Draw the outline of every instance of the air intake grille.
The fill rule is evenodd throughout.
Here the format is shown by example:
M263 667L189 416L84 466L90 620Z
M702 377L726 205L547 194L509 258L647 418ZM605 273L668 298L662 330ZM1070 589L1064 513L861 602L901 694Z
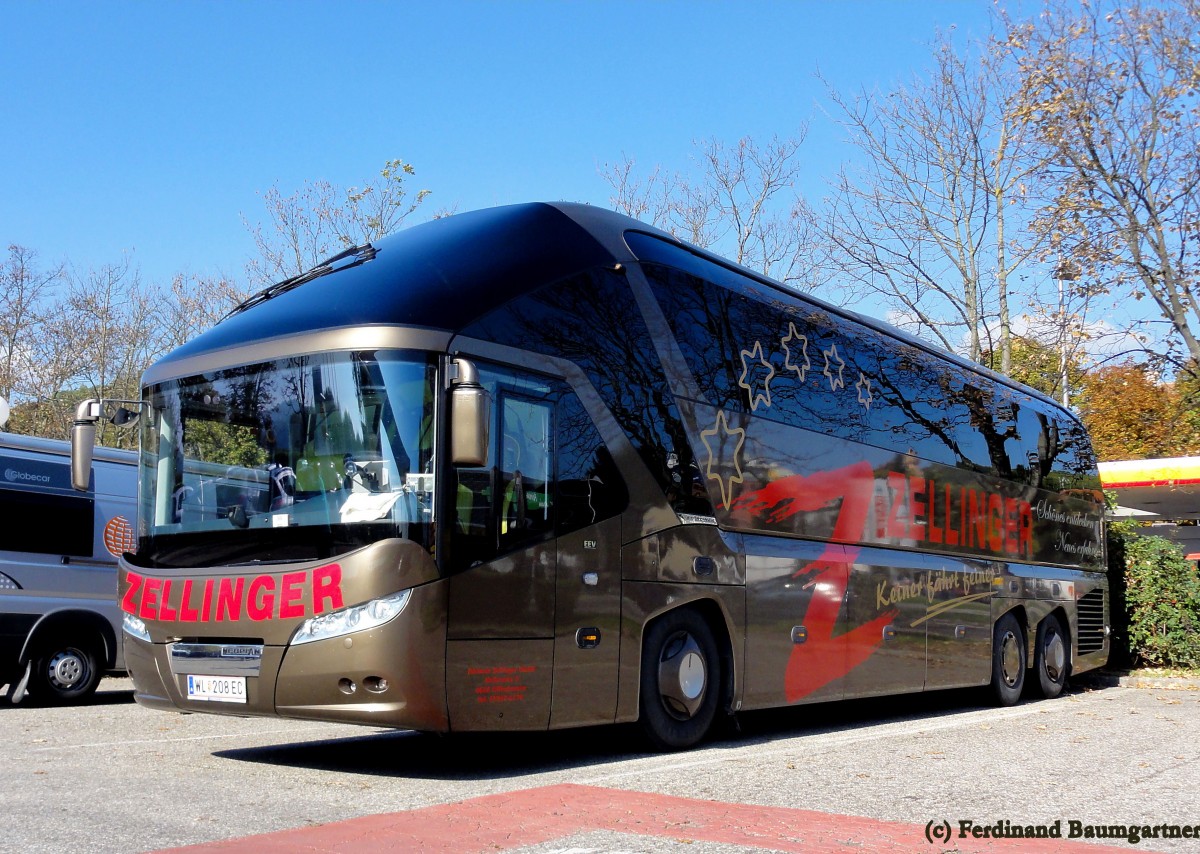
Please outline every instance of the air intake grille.
M1105 634L1104 605L1105 590L1097 588L1082 597L1077 603L1078 623L1078 654L1083 655L1103 650Z

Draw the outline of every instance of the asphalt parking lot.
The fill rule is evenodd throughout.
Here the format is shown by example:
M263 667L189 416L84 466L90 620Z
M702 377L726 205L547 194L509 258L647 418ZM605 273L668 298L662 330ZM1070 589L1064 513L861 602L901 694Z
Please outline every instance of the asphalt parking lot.
M743 714L739 730L684 754L641 752L630 729L619 727L529 735L443 737L344 725L155 712L134 705L127 680L106 680L91 705L75 708L0 707L0 765L8 781L0 792L0 850L30 852L156 850L289 830L275 850L295 849L307 829L323 833L311 850L364 850L362 834L378 836L441 827L442 837L411 837L412 844L445 850L592 851L659 851L810 850L824 821L832 841L823 850L994 850L960 833L961 823L1061 826L1200 826L1200 691L1079 687L1063 698L996 710L973 692L952 692ZM1126 850L1200 851L1197 840L1099 840ZM886 831L889 846L871 844L876 825ZM225 850L265 850L260 840ZM352 818L361 825L326 825ZM943 822L951 839L937 838Z

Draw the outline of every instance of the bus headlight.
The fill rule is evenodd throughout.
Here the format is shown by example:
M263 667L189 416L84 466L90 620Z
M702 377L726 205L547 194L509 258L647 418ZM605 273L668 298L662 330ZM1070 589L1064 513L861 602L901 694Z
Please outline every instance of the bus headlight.
M151 639L144 621L126 612L123 616L122 628L127 634L150 643Z
M380 626L395 618L403 611L411 595L411 588L397 593L359 605L310 618L301 625L291 639L293 645L331 638Z

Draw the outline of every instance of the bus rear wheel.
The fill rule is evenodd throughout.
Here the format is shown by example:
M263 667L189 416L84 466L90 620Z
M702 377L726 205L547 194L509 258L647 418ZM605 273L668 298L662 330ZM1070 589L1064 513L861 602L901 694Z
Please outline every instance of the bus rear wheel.
M668 613L650 626L644 638L642 659L639 721L646 737L653 747L660 750L679 750L696 744L707 734L715 718L722 679L718 649L711 630L702 616L694 610L678 610Z
M1038 687L1043 697L1050 699L1060 696L1064 691L1070 671L1069 654L1069 642L1060 617L1056 614L1050 614L1038 626L1035 648L1035 668L1038 674Z
M991 686L994 697L1000 706L1013 706L1020 698L1024 684L1026 667L1026 658L1025 635L1019 623L1012 613L1003 615L995 625L992 654L992 677Z
M93 694L100 680L99 658L94 645L81 640L69 642L58 642L47 646L34 658L28 688L31 697L40 702L58 705L67 705L81 702Z

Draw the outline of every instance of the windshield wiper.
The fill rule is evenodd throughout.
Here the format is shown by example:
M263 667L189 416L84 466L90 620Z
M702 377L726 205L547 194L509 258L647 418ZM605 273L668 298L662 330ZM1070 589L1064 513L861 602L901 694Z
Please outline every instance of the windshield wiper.
M329 258L305 272L272 285L252 295L228 312L222 320L322 276L358 265L371 260L376 256L377 251L370 242L359 246L352 246Z

